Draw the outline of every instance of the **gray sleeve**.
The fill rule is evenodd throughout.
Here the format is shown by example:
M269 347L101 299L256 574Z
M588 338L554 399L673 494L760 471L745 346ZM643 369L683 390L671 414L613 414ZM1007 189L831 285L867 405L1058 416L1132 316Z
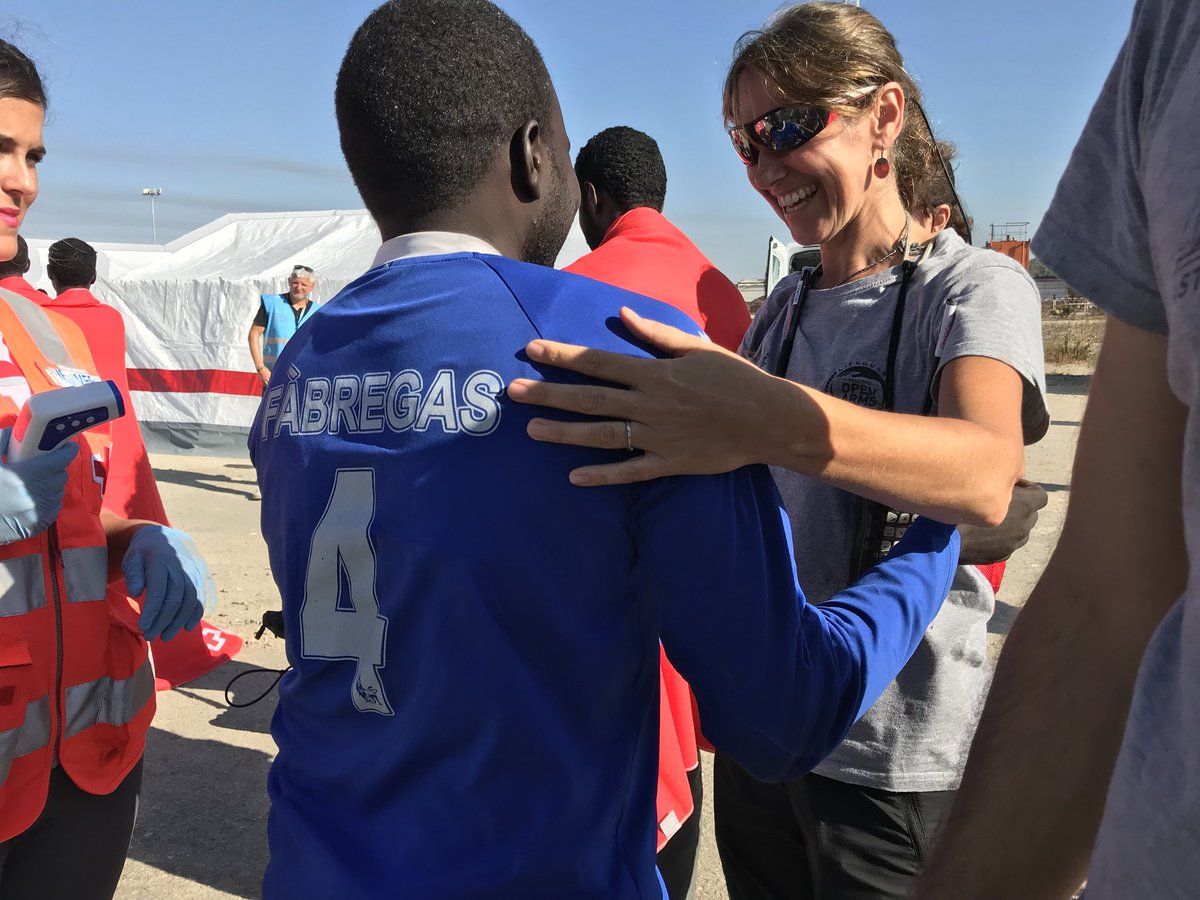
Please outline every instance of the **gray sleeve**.
M997 254L978 252L971 256L984 259L965 268L947 285L948 295L940 328L939 378L935 380L935 397L942 368L952 360L968 356L988 357L1006 363L1021 376L1024 385L1022 424L1026 443L1032 443L1043 437L1050 421L1045 402L1046 389L1042 340L1040 300L1036 287L1022 268Z
M1033 243L1034 254L1078 292L1130 325L1162 334L1167 330L1166 314L1155 276L1147 233L1148 225L1142 190L1142 146L1144 131L1152 117L1156 90L1165 75L1180 64L1170 65L1171 22L1186 5L1165 0L1142 0L1135 9L1132 27L1091 113Z

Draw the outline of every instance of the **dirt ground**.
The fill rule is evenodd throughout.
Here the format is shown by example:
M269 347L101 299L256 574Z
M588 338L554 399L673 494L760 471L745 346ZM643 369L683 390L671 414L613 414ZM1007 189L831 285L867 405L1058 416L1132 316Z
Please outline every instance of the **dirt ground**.
M266 860L266 775L275 749L268 730L276 694L248 709L229 709L224 700L224 687L234 675L254 667L283 667L283 643L269 635L254 640L262 611L279 606L259 530L259 505L254 498L254 473L246 460L165 455L152 458L166 505L175 525L191 531L214 569L220 589L220 604L212 620L248 639L238 659L199 681L159 697L159 711L149 738L142 803L128 862L116 896L149 900L260 896L260 879ZM1089 380L1085 375L1063 375L1050 378L1052 426L1048 437L1027 452L1029 477L1044 483L1051 499L1030 544L1012 559L990 629L995 654L1050 555L1060 529L1069 490L1070 464ZM701 850L693 896L699 900L721 900L726 897L712 834L711 804L705 799ZM245 698L268 686L271 675L258 675L239 682L238 697Z

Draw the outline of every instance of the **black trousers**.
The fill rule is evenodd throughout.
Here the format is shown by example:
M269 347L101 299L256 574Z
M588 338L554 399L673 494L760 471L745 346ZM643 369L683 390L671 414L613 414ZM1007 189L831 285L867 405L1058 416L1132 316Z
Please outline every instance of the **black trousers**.
M694 811L657 855L657 864L667 890L670 900L685 900L692 881L698 852L703 794L701 766L697 765L688 775L689 786L694 805Z
M142 765L140 761L113 793L101 796L88 793L77 787L58 766L52 770L48 798L43 812L27 830L0 845L0 900L111 900L123 869L134 825L142 777Z
M716 755L713 792L717 844L731 900L876 900L907 897L926 859L936 830L951 806L955 792L896 793L842 782L811 774L782 785L756 781L728 757Z

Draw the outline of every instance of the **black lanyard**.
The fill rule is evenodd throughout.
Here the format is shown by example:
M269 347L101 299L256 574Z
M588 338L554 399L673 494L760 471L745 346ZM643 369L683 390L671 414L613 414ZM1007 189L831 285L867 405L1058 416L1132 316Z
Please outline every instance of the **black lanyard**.
M907 295L912 275L920 261L906 260L901 265L902 270L898 297L892 323L884 385L883 410L894 411L895 380L894 374L902 328ZM771 368L771 374L777 377L785 377L792 353L798 328L809 290L822 273L820 265L804 273L799 293L791 305L790 317L785 327L785 336L775 363Z

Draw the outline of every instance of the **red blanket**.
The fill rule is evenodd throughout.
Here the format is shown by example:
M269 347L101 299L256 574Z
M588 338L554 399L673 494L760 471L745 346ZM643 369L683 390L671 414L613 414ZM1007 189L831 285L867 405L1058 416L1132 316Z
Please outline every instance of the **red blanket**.
M714 342L736 352L750 323L750 316L739 290L702 253L685 234L669 222L661 213L649 208L635 208L612 224L599 248L568 267L569 271L665 302L690 316ZM660 667L660 707L659 770L657 794L658 846L660 850L694 810L687 773L698 765L697 741L710 750L695 728L694 701L688 686L662 653Z

